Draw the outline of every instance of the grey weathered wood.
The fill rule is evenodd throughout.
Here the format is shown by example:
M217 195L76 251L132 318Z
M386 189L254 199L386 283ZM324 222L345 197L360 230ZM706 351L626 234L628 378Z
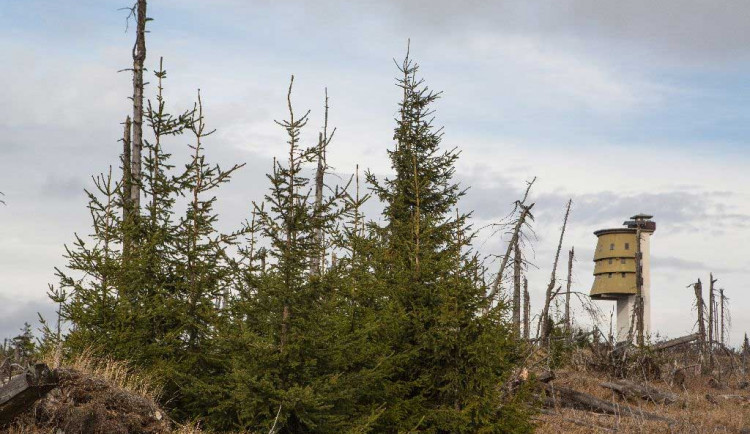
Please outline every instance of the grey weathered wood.
M5 384L0 387L0 426L5 426L12 422L14 418L32 406L36 401L44 396L48 392L57 386L57 377L55 371L50 371L46 365L42 364L37 364L33 370L29 370L19 375L14 376Z
M552 416L559 417L563 420L577 425L586 427L591 428L599 432L616 432L616 430L611 428L596 424L594 424L581 420L573 418L566 417L552 410L542 409L541 413Z
M545 371L538 375L537 380L538 381L542 383L548 383L555 379L556 377L553 371Z
M675 424L675 420L644 411L625 405L613 402L602 400L591 395L568 388L545 384L541 384L547 393L549 399L544 402L546 406L556 405L606 414L611 414L623 416L640 417L644 419L665 422L669 424Z
M530 337L530 299L528 289L528 281L526 277L524 277L523 280L523 338L528 341Z
M662 342L653 345L651 349L655 351L659 351L685 344L690 343L699 339L700 337L700 333L696 333Z
M671 392L660 390L652 386L644 384L639 384L629 380L622 379L614 382L606 382L600 383L600 386L614 391L626 398L638 398L662 404L670 404L678 401L679 397Z
M530 189L536 180L536 176L532 181L528 182L526 191L522 200L516 201L516 205L521 211L519 216L515 223L511 239L508 244L506 252L502 259L498 273L492 285L491 290L487 296L488 309L490 307L501 288L504 272L509 260L511 252L520 236L521 230L526 219L530 217L533 221L531 210L535 204L525 205Z
M133 10L136 21L136 40L132 51L133 65L133 108L132 131L131 174L131 194L130 203L133 207L133 212L137 214L140 207L141 178L142 160L141 154L143 143L143 110L144 88L143 74L146 55L146 44L145 40L147 16L147 0L137 0Z
M741 395L735 394L727 394L723 395L716 395L719 397L725 400L736 400L744 402L750 402L750 396Z
M704 317L704 307L705 305L703 301L702 290L702 284L700 278L696 283L692 285L694 289L696 298L696 307L698 315L698 328L699 342L701 353L702 359L705 360L706 352L706 335Z
M566 286L564 317L565 330L566 334L566 339L569 340L571 339L571 335L572 327L570 315L570 300L571 296L572 276L573 262L575 254L573 247L569 252L568 270Z
M546 290L545 300L543 309L539 319L538 328L538 335L543 343L546 343L548 336L548 331L546 325L548 317L550 304L554 297L552 292L556 283L556 274L560 253L562 246L572 203L572 199L570 199L567 205L559 240L553 265L549 284Z
M513 329L516 336L520 336L521 330L521 275L522 255L520 247L520 240L516 239L514 250L513 277L512 315L512 319Z

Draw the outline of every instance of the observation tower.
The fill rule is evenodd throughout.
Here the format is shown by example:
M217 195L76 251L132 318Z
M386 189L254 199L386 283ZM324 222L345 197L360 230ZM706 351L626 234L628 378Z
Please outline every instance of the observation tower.
M631 327L631 321L637 321L637 302L640 293L643 309L643 335L648 336L650 329L650 239L656 228L656 224L651 220L653 216L639 213L626 221L621 228L604 229L594 232L598 239L595 255L594 282L589 296L595 300L616 300L617 320L615 334L617 341L627 340ZM637 336L637 322L632 327L633 337Z

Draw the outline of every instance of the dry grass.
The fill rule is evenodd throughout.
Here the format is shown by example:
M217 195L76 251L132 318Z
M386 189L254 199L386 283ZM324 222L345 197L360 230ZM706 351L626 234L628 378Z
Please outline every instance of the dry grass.
M173 425L163 410L157 405L160 389L150 378L131 368L127 363L94 357L94 352L86 351L55 369L60 384L19 418L14 426L4 431L13 434L70 433L114 434L127 433L159 434L169 432L200 433L196 428L186 427L173 431ZM55 367L60 358L53 355L42 361Z
M159 385L146 375L132 368L128 363L111 359L95 357L92 349L88 349L73 357L65 362L65 368L81 372L104 381L113 387L127 391L155 402L159 400L162 390ZM59 357L54 354L50 354L42 361L55 368L59 367Z
M601 399L628 405L637 409L673 419L677 422L671 426L663 422L647 421L640 417L632 417L624 415L603 415L572 409L556 409L553 414L541 414L537 416L538 426L537 432L544 433L568 432L573 433L617 432L630 433L712 433L717 432L740 433L744 429L750 429L750 390L737 390L738 378L727 379L717 388L709 384L712 378L693 371L688 374L683 387L671 386L666 380L651 381L652 385L661 389L668 390L680 396L682 401L668 405L636 400L625 401L610 390L599 386L601 382L614 380L606 375L586 370L580 365L556 372L557 378L553 384L564 386L589 394ZM722 395L738 395L745 398L722 398Z

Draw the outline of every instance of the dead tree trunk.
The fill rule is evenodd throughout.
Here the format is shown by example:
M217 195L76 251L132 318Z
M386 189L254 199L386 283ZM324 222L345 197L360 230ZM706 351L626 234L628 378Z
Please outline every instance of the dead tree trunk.
M535 177L531 182L528 183L526 191L522 200L516 201L516 205L521 211L518 218L515 223L511 239L506 250L506 252L502 259L498 273L492 285L491 290L486 297L487 309L489 309L501 288L504 272L510 257L511 251L515 246L519 239L521 230L527 218L533 218L530 212L534 205L534 203L527 206L525 204L530 190L536 179Z
M516 336L521 336L521 322L521 274L522 256L520 248L520 243L517 239L514 249L514 266L513 285L512 310L512 318L513 328Z
M130 116L127 116L124 125L123 137L122 174L121 196L123 204L123 221L127 221L129 212L128 205L130 197L131 187L131 120Z
M709 368L714 369L713 351L713 347L715 336L714 332L715 330L715 295L714 286L717 280L713 278L713 273L710 274L709 297L708 331L708 337L707 348L709 360Z
M132 207L130 199L132 187L131 162L131 121L130 116L127 116L124 125L123 139L122 172L121 196L122 204L122 219L125 227L128 227L131 221ZM131 240L129 235L130 231L126 230L123 237L123 253L126 258L130 252Z
M523 281L524 288L523 289L523 336L525 340L529 340L530 336L530 299L528 289L528 280L524 276Z
M671 424L675 423L674 420L650 413L625 405L599 399L591 395L568 388L564 387L557 387L553 385L541 384L549 397L544 406L553 406L556 404L563 407L573 408L607 414L611 414L623 416L640 417L647 420L652 420L665 422Z
M645 343L644 340L644 313L643 290L642 256L641 239L642 235L640 222L638 223L636 231L636 252L635 256L636 266L636 289L635 310L637 345L643 349ZM631 337L629 335L629 341L632 342Z
M144 88L143 74L146 55L145 30L147 19L147 0L138 0L133 11L136 21L136 41L132 50L133 68L133 108L132 131L131 176L132 182L130 196L130 201L134 213L138 213L140 208L141 171L142 165L142 159L141 155L143 143L143 110Z
M724 294L724 289L719 289L720 297L720 314L721 318L720 327L720 341L722 346L726 345L725 344L725 331L726 327L725 320L725 304L727 299Z
M692 285L695 292L696 302L696 306L698 317L697 324L698 322L699 346L702 358L705 359L706 353L706 335L704 319L704 306L702 292L702 284L699 278L698 281Z
M572 202L572 198L567 204L566 211L560 236L553 265L550 281L546 290L544 306L539 321L539 327L538 329L541 342L546 342L548 335L548 328L543 326L546 322L548 317L550 304L553 297L553 291L556 281L556 271L559 260L560 253L563 241Z
M654 351L659 351L671 348L677 346L685 344L698 340L700 341L700 334L693 334L673 339L655 344L651 349Z
M34 369L13 377L5 384L0 386L0 426L6 426L12 422L14 418L28 409L48 392L57 386L57 377L54 371L50 371L45 364L37 364Z
M329 109L327 89L325 91L324 117L323 130L319 135L317 153L317 166L315 178L315 197L314 212L316 228L314 234L314 242L315 250L312 255L311 262L311 275L318 275L322 272L325 255L324 236L322 217L322 207L325 173L328 168L327 164L326 155L327 148L335 131L328 137L328 117Z
M565 303L564 314L565 330L566 338L570 338L571 334L571 330L570 305L571 291L572 281L572 274L574 255L574 247L569 252L568 270Z
M638 398L660 404L670 404L678 401L679 397L671 392L661 390L645 384L639 384L626 379L620 379L613 382L606 382L600 383L601 387L613 390L625 398Z

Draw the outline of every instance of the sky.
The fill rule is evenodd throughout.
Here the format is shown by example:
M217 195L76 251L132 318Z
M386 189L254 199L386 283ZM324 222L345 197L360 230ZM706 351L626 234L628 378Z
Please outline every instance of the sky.
M620 226L631 214L652 213L658 228L652 239L652 333L678 337L694 330L691 283L713 272L730 300L732 320L729 343L736 346L750 326L749 262L750 258L750 111L746 107L750 97L750 13L743 2L682 0L607 2L593 0L523 1L335 1L155 0L150 3L147 66L153 72L162 56L167 74L165 95L174 113L191 106L200 88L209 126L218 130L207 142L208 158L222 164L247 163L218 196L222 230L235 229L249 214L251 201L260 199L268 186L264 176L274 156L284 155L284 131L272 121L284 118L290 75L295 75L293 101L299 113L310 110L310 123L302 137L313 145L322 120L324 89L330 97L330 123L338 129L329 152L333 183L354 173L356 165L385 177L390 171L385 151L390 148L399 93L394 84L394 60L403 58L408 44L429 87L444 92L436 106L435 123L445 127L443 145L462 151L455 178L468 189L460 209L472 212L475 229L502 222L530 179L537 177L530 197L535 204L535 239L529 252L532 307L538 310L547 285L567 199L574 200L563 247L576 249L573 283L575 291L588 292L593 281L594 230ZM126 21L128 1L0 0L0 102L0 187L6 206L0 205L0 336L9 336L40 313L50 317L55 308L46 298L47 285L56 283L54 268L64 266L65 244L91 231L84 190L92 187L91 176L117 168L123 119L129 112L130 74L119 71L128 67L135 33ZM479 231L476 248L488 255L502 253L508 239L488 228ZM167 143L178 162L184 160L188 141L179 138ZM587 325L591 320L576 303L576 322ZM613 303L598 302L607 321ZM499 265L488 259L490 272Z

